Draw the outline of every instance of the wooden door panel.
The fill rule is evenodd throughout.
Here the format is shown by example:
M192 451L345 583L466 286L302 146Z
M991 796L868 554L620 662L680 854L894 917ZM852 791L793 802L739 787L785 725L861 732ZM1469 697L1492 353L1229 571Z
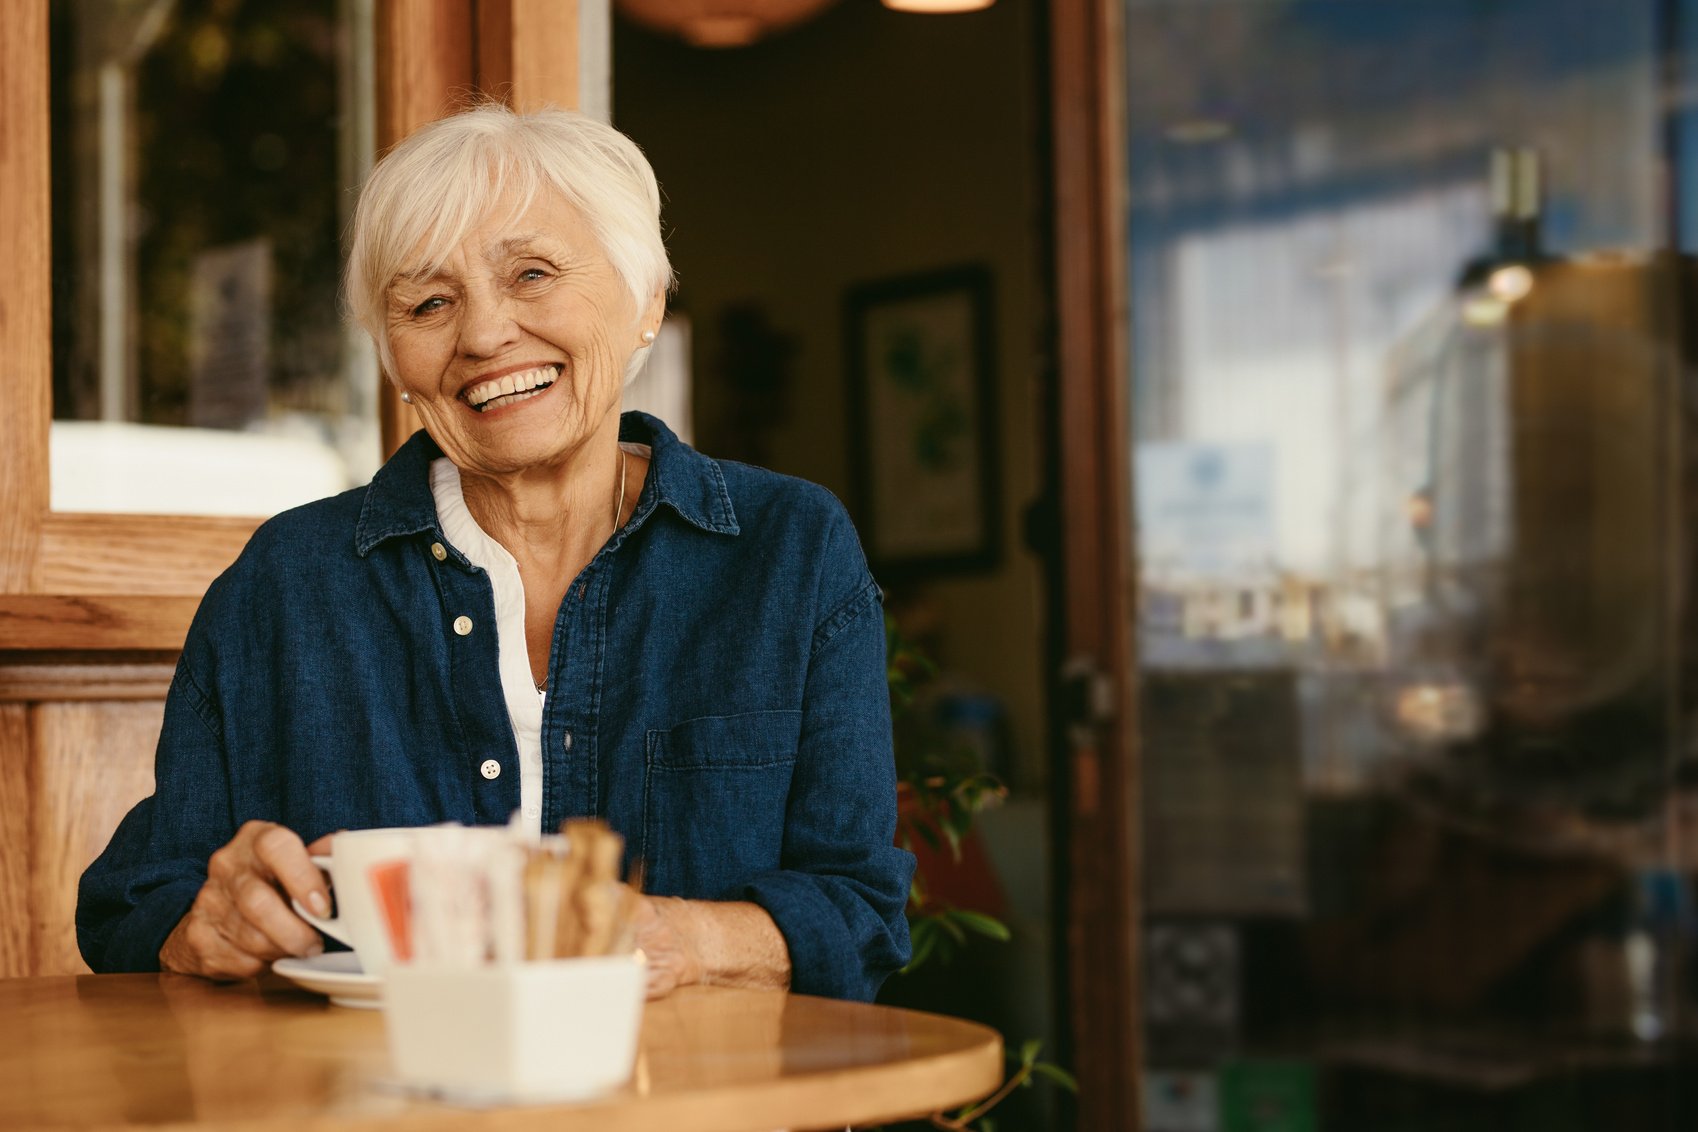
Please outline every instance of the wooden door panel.
M75 940L76 885L82 871L105 846L119 821L134 803L152 792L154 750L162 723L163 703L159 701L37 703L29 708L28 859L29 941L32 975L87 973Z
M22 703L0 703L0 977L19 977L32 973L33 963L29 908L30 838L29 799L30 733L28 706Z

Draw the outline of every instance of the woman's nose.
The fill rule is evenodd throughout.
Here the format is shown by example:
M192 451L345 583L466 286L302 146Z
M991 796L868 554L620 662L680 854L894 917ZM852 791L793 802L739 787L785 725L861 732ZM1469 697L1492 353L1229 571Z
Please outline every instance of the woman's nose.
M508 304L498 295L480 294L474 291L464 296L459 331L459 349L466 356L483 357L495 356L518 339L519 330Z

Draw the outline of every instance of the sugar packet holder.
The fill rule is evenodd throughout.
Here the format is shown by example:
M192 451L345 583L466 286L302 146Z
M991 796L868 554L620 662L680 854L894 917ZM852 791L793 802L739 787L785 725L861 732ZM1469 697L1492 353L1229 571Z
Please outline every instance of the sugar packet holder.
M573 822L558 837L493 839L433 834L405 861L376 866L371 878L398 963L390 971L385 992L389 1043L398 1078L409 1088L462 1104L523 1103L579 1099L617 1087L629 1077L635 1057L646 986L645 959L634 949L636 890L616 881L624 841L600 822Z

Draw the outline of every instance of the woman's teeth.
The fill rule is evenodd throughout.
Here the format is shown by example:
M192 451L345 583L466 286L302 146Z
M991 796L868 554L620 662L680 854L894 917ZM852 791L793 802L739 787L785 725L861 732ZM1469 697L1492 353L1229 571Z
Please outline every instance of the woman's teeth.
M545 366L513 374L480 384L465 392L464 396L469 405L481 413L494 406L514 403L538 395L550 386L555 379L557 371L554 366Z

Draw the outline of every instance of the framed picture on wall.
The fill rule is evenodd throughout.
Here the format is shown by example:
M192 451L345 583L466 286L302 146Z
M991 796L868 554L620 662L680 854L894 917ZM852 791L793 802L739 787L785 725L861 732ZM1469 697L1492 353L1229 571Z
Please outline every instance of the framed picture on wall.
M854 508L869 558L880 579L990 568L1001 554L995 369L993 353L991 278L985 267L970 266L862 284L846 293L845 318Z

